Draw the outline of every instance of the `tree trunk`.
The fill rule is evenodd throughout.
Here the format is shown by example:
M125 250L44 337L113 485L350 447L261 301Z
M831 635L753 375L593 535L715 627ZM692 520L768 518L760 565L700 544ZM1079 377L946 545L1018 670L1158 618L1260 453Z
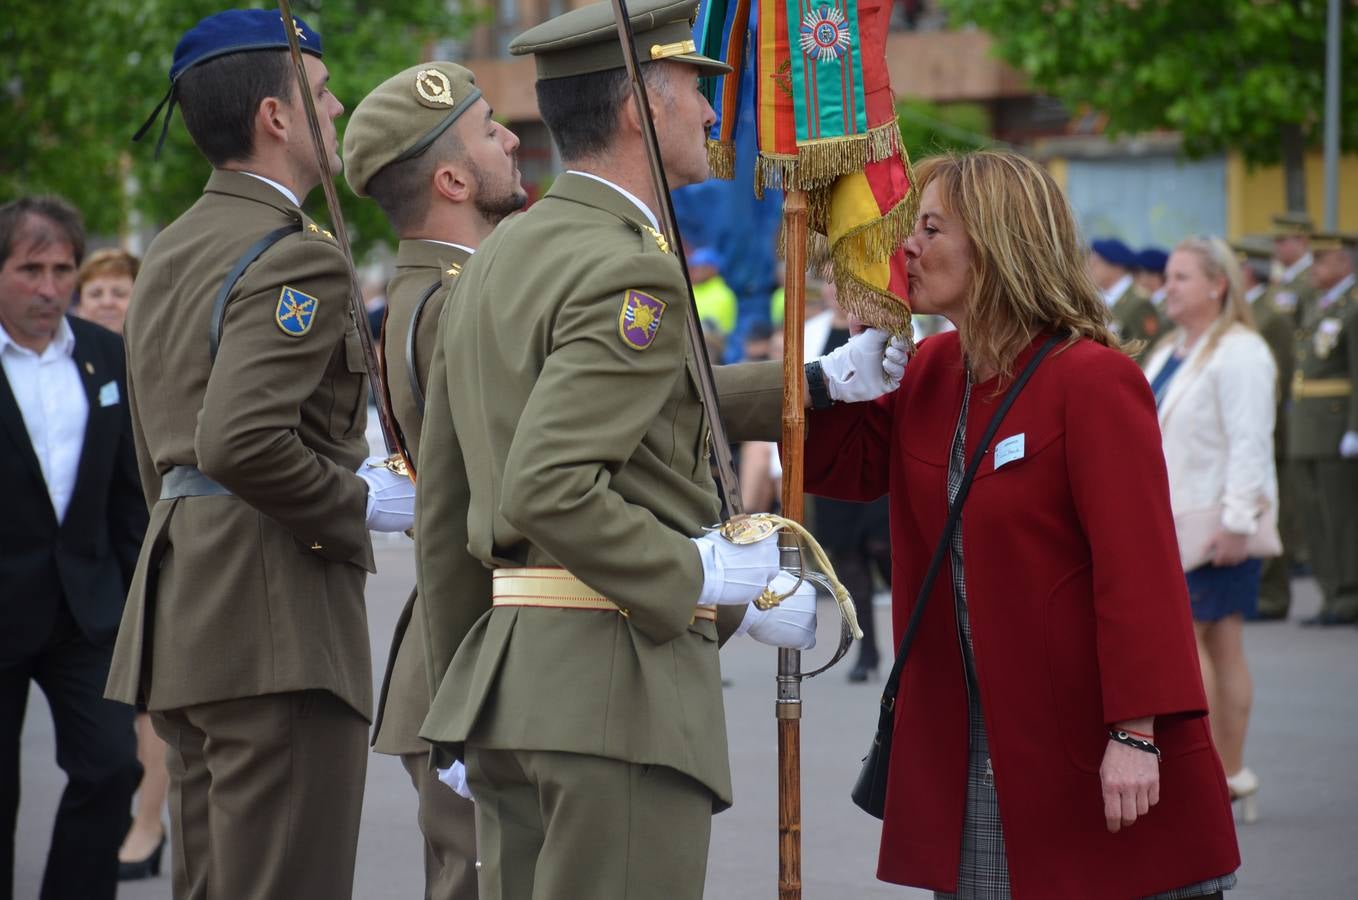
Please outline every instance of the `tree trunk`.
M1307 213L1305 173L1305 144L1300 126L1294 123L1288 123L1281 127L1282 152L1285 181L1285 207L1290 212Z

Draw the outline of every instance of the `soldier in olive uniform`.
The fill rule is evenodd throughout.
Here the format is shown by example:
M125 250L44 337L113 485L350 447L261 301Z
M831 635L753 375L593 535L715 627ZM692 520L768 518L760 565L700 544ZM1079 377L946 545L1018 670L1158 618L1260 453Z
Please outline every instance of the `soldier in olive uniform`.
M423 729L441 763L463 756L477 811L482 898L690 898L702 895L712 814L732 802L717 648L719 634L747 633L766 643L806 649L814 640L814 599L805 588L776 608L761 612L751 602L778 572L772 540L739 546L703 530L720 516L709 464L711 438L695 382L698 364L684 336L690 301L678 259L658 229L638 110L631 97L609 4L596 3L555 18L513 40L511 52L536 55L538 104L567 169L532 209L503 221L465 266L445 309L431 370L421 450L416 545L431 674L439 685ZM704 132L715 116L699 91L699 75L728 70L695 52L691 26L697 0L638 0L630 8L666 174L675 187L708 177ZM777 361L717 370L717 385L731 439L770 439L778 433L782 374ZM820 362L826 379L808 379L838 400L869 399L886 391L884 334L868 330Z
M387 310L382 352L393 409L417 470L427 377L444 299L466 261L499 221L527 204L516 163L517 136L492 119L492 111L469 70L449 62L435 61L412 67L385 81L358 104L350 118L344 141L346 176L356 195L375 199L400 237L395 276L386 289ZM377 752L399 755L419 795L419 823L425 838L426 898L433 900L473 900L477 897L474 807L439 781L429 761L429 745L417 736L430 704L430 682L424 667L423 613L417 592L413 592L397 622L375 719L373 742Z
M1310 241L1315 260L1311 270L1316 298L1303 307L1296 343L1296 360L1289 425L1289 449L1297 479L1298 504L1308 529L1312 570L1322 590L1323 604L1318 614L1302 622L1307 625L1332 625L1358 622L1358 406L1353 396L1358 380L1358 291L1355 287L1355 253L1358 236L1315 233Z
M1292 552L1295 514L1287 456L1287 432L1286 423L1295 359L1295 320L1291 314L1282 312L1273 304L1270 291L1272 242L1265 238L1244 238L1231 243L1240 263L1244 280L1245 298L1250 305L1255 327L1269 346L1278 372L1278 390L1274 442L1279 491L1279 526L1283 533L1283 553L1279 556L1264 560L1258 608L1252 620L1281 620L1287 617L1291 602L1290 574L1295 561Z
M1304 309L1315 296L1311 272L1314 259L1309 244L1314 225L1307 214L1290 212L1274 216L1273 247L1274 266L1268 298L1272 306L1283 316L1290 315L1299 321L1304 314Z
M407 478L364 464L367 381L360 341L348 300L350 275L333 237L298 208L321 176L278 10L232 10L202 20L176 46L168 98L181 106L188 131L214 169L199 201L157 237L148 251L126 318L128 389L140 470L151 518L120 628L108 685L108 697L145 704L168 747L174 892L178 898L349 897L365 776L372 679L363 585L374 564L368 529L404 531L413 521L413 490ZM343 107L328 90L319 37L300 20L293 21L332 165L336 166L334 121Z
M1160 314L1153 303L1136 286L1132 272L1136 265L1136 254L1121 241L1113 238L1092 241L1088 258L1090 275L1104 296L1113 316L1113 330L1122 341L1138 340L1145 343L1135 358L1140 361L1163 330Z

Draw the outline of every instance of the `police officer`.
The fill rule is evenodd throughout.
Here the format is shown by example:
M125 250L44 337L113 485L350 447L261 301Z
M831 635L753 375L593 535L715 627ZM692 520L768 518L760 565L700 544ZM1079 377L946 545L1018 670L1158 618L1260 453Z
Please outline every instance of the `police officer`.
M504 221L466 264L445 309L430 378L418 482L417 557L432 675L440 684L422 732L443 762L463 756L477 811L482 897L693 898L703 893L711 814L732 802L716 643L719 635L746 631L765 643L804 648L814 640L814 600L804 588L775 609L760 611L750 603L776 575L777 554L770 538L740 546L703 531L720 515L708 461L712 442L693 378L697 364L684 337L689 300L678 259L659 230L638 110L631 97L610 6L599 2L552 19L513 40L511 52L536 56L538 105L567 170L532 209ZM639 0L630 8L667 179L674 188L709 176L704 136L715 115L699 91L699 76L728 69L696 53L691 30L697 0ZM771 439L779 432L780 362L717 370L718 388L731 439ZM889 389L882 369L886 335L869 330L820 362L830 399L867 399Z
M1310 247L1315 256L1311 274L1316 292L1315 300L1305 305L1296 342L1296 361L1289 426L1289 451L1295 463L1299 509L1308 528L1311 565L1324 597L1321 612L1303 621L1304 625L1323 626L1358 622L1358 407L1353 396L1358 380L1358 292L1355 288L1355 253L1358 236L1326 233L1311 235Z
M414 66L386 80L360 102L351 115L344 139L346 177L355 194L375 199L400 237L395 276L387 287L387 313L382 350L393 409L417 468L428 372L444 298L470 256L501 219L527 204L515 158L519 138L496 121L470 70L449 62L436 61ZM429 760L429 745L417 735L430 704L430 687L424 664L423 615L417 591L413 592L397 623L375 720L373 741L377 752L399 755L419 795L419 823L425 838L426 897L435 900L473 900L477 897L474 810L471 802L439 782Z
M296 33L331 165L338 167L334 122L344 109L328 88L319 35L299 19L285 25L276 10L232 10L208 17L186 32L174 51L169 102L180 107L190 136L214 168L200 199L156 238L147 254L126 318L128 386L140 471L152 516L121 624L107 693L116 700L144 702L169 750L174 895L182 898L350 897L366 765L366 735L371 706L371 668L363 589L374 562L368 530L404 531L414 519L410 479L364 462L367 378L349 295L350 275L334 237L298 208L322 177L283 28Z
M1146 342L1136 357L1139 362L1162 331L1160 315L1149 298L1136 288L1133 272L1137 264L1136 254L1123 242L1115 238L1103 238L1092 242L1088 259L1089 273L1102 294L1112 314L1114 331L1122 341L1138 340Z
M1287 617L1291 600L1290 575L1294 562L1293 547L1297 544L1292 479L1287 460L1287 417L1295 359L1294 317L1274 306L1270 289L1272 242L1262 238L1242 238L1230 244L1241 265L1246 299L1250 306L1255 326L1270 348L1278 373L1278 393L1274 435L1275 461L1279 490L1279 526L1283 533L1283 551L1281 556L1264 559L1258 607L1253 620L1281 620Z

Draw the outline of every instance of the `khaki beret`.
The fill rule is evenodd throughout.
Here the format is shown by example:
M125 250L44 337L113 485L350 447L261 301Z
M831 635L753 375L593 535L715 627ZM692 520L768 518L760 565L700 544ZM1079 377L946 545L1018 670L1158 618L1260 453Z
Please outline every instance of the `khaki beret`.
M1358 247L1358 236L1352 233L1330 232L1313 232L1310 237L1310 249L1315 253L1337 250L1346 250L1351 252Z
M1241 262L1252 259L1267 261L1274 256L1274 248L1270 239L1266 237L1254 236L1245 236L1229 243L1231 248Z
M623 68L625 64L611 2L599 2L570 11L540 24L517 36L510 44L510 52L515 55L534 54L539 81ZM692 30L699 0L636 0L627 4L634 35L638 63L665 60L692 64L709 75L730 73L731 67L698 53Z
M1314 223L1308 214L1299 212L1286 212L1273 216L1272 220L1275 226L1273 234L1274 239L1290 236L1308 236L1314 229Z
M363 197L371 178L389 164L419 156L453 124L481 95L470 70L447 61L432 61L409 68L383 82L361 101L350 116L343 143L344 174L355 194Z

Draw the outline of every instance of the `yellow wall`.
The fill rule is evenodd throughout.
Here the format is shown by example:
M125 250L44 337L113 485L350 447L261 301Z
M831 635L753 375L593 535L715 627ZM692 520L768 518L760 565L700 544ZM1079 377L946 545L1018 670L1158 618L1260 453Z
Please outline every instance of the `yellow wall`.
M1227 160L1227 236L1233 239L1246 234L1268 233L1272 228L1271 217L1285 208L1285 193L1283 172L1280 166L1258 167L1251 171L1237 154L1232 153ZM1338 205L1337 217L1339 230L1358 231L1358 153L1341 156L1339 168ZM1323 228L1325 207L1323 156L1319 153L1311 153L1306 160L1306 183L1308 210L1318 229Z
M1056 157L1046 161L1045 165L1049 173L1063 192L1067 189L1068 183L1068 168L1067 159L1060 157Z

